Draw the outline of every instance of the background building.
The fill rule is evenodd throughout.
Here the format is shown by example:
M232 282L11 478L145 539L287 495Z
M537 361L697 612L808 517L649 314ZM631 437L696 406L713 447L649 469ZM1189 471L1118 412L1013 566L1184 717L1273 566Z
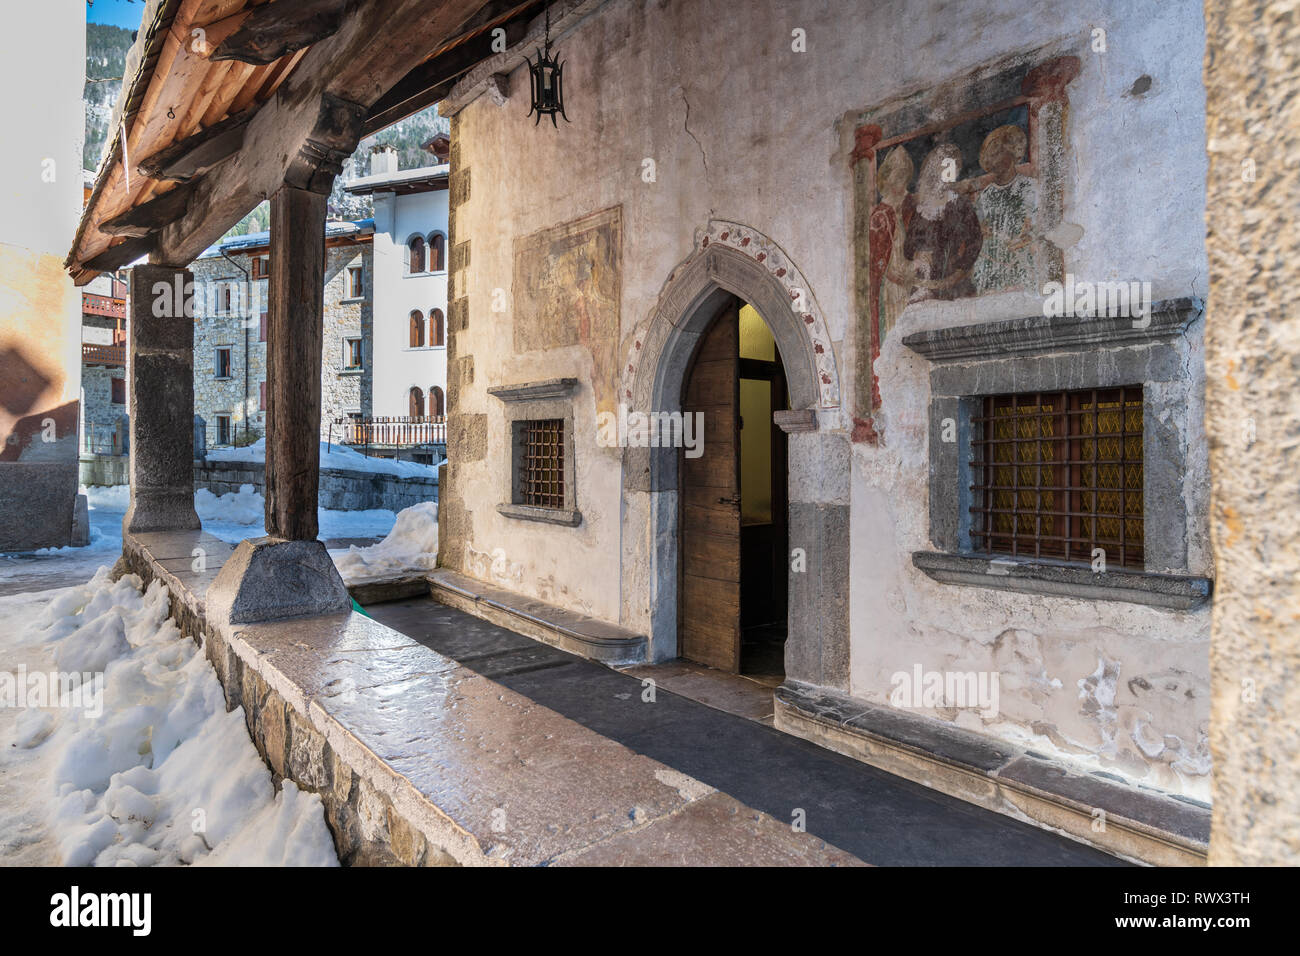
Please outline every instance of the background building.
M369 175L344 186L349 193L374 197L374 375L373 414L378 417L444 417L447 367L446 351L448 191L447 137L436 137L426 145L438 165L400 171L397 151L388 145L373 148Z
M191 263L195 286L194 385L195 414L204 420L207 446L244 445L264 436L266 404L266 312L270 238L266 231L223 240ZM321 440L339 440L342 429L338 419L358 419L370 416L373 370L371 358L372 220L327 223L323 324Z

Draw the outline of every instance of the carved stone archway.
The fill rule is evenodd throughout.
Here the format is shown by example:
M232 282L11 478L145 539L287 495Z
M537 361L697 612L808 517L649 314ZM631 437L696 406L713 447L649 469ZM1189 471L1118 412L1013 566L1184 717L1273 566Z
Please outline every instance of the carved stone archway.
M755 308L772 331L785 369L793 412L783 425L789 434L789 544L806 554L806 570L789 573L789 629L786 650L787 681L848 689L848 537L850 448L847 434L819 430L819 419L835 417L840 401L838 372L829 336L812 290L792 262L774 242L747 226L714 220L700 237L694 252L672 272L649 319L632 337L623 373L621 400L634 411L680 411L683 381L699 340L724 304L734 295ZM623 453L626 559L630 561L631 579L644 581L650 619L650 654L660 661L677 655L678 557L678 451L670 448L625 448Z

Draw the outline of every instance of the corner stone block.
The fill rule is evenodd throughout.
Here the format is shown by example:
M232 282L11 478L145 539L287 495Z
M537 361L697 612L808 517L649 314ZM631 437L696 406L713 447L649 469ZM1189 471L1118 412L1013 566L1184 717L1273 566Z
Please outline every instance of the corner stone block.
M351 598L323 543L318 540L288 540L270 537L242 541L226 562L208 591L207 606L209 617L217 623L243 624L294 617L340 613L351 609Z

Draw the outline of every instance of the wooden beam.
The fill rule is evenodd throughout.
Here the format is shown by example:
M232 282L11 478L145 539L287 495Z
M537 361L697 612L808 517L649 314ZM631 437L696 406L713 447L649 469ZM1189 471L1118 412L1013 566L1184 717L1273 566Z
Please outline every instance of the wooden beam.
M267 328L267 420L265 486L265 525L268 536L291 540L315 540L318 532L319 435L321 408L321 363L323 344L323 307L326 195L285 185L271 197L269 302Z
M486 6L467 23L468 32L480 31L412 69L371 107L363 128L363 135L368 136L436 102L444 96L461 76L479 62L494 54L492 28L501 26L505 31L505 44L507 48L523 40L535 12L533 3L518 4L515 0L499 0Z
M484 6L484 0L369 0L345 17L337 33L306 50L298 64L251 119L238 152L201 182L185 216L159 232L160 262L183 265L194 259L259 202L272 195L283 185L290 166L304 165L303 153L316 130L325 94L368 109L410 70L410 64L420 62L464 31L462 26ZM334 143L329 148L349 155L356 143ZM305 161L324 169L327 156Z
M267 65L287 54L312 45L336 33L340 28L345 12L357 5L356 0L277 0L252 9L232 32L217 44L210 55L211 60L237 60L248 64Z
M201 130L151 155L136 166L139 173L150 178L186 182L234 155L242 146L248 124L256 113L251 108Z
M99 231L108 235L140 238L155 232L184 215L193 191L192 184L181 184L154 198L98 225Z
M84 269L91 272L115 271L143 257L152 256L156 249L156 239L151 235L149 236L129 238L119 244L110 246L105 250L83 264Z

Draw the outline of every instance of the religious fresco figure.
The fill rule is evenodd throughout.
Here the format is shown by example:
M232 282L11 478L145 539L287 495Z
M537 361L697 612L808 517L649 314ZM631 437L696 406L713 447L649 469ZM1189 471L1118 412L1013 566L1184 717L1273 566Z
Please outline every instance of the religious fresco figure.
M946 172L954 174L962 168L960 148L951 142L934 146L923 162L914 197L914 213L908 226L903 251L912 268L916 287L910 298L912 302L933 299L949 300L973 295L975 291L971 278L971 271L979 255L983 239L981 227L974 205L956 189Z
M1034 290L1037 282L1033 225L1039 202L1039 189L1037 180L1019 173L1017 167L1026 154L1027 140L1025 132L1017 125L1003 125L991 131L981 145L979 164L992 178L975 199L975 208L982 227L983 244L971 278L977 293L1001 290Z
M914 171L914 165L905 148L897 146L882 162L877 173L877 185L882 199L870 213L869 226L871 320L878 327L881 342L894 326L898 317L906 306L914 286L912 270L905 260L903 252L908 224L914 213L914 200L908 190Z

